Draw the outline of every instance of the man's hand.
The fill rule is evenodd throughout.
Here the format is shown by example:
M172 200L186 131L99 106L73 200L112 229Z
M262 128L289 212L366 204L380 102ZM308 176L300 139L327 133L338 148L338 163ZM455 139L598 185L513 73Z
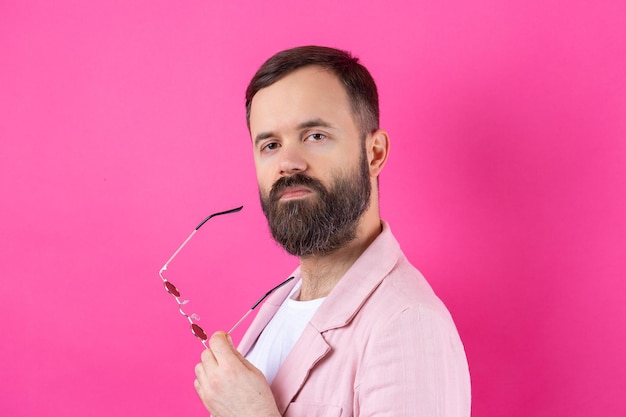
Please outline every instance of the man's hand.
M271 390L263 374L249 362L235 349L226 333L217 331L209 340L209 349L204 351L201 356L202 362L195 366L196 379L194 385L201 400L214 417L247 417L251 416L274 417L280 416Z

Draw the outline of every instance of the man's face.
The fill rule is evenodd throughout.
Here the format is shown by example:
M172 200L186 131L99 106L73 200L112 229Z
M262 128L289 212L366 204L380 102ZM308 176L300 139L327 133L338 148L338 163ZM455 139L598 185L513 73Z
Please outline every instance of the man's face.
M336 76L320 67L310 66L297 70L270 86L259 91L251 102L250 127L262 206L274 238L290 253L302 257L332 252L354 239L359 219L369 204L371 185L364 145L353 117L347 94Z

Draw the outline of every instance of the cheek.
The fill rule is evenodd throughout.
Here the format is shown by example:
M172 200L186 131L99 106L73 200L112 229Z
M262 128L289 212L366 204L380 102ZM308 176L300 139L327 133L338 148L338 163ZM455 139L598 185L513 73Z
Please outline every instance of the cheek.
M333 175L343 175L353 171L360 161L356 154L350 150L345 152L337 153L331 158L326 157L324 158L320 158L316 166L316 172L327 181Z
M265 169L257 164L256 169L256 174L257 180L259 184L263 184L267 182L270 177L269 170Z
M269 190L274 183L280 176L280 169L277 158L272 156L266 157L268 156L259 157L255 155L254 161L257 180L260 189L264 189Z

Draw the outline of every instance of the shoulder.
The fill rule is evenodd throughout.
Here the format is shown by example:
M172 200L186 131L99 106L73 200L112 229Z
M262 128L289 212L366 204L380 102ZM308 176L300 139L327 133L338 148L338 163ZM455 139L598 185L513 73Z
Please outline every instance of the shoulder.
M439 318L445 321L450 319L450 314L441 299L437 296L424 276L407 259L402 253L393 268L380 282L380 284L372 293L364 306L364 310L373 309L372 313L380 314L386 311L389 318L396 317L421 315L434 319Z

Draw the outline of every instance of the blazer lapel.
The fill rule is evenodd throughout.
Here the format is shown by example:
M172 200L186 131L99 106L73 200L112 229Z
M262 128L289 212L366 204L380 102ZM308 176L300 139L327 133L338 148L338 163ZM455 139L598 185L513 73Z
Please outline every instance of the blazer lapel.
M397 262L401 252L386 223L383 222L383 232L370 246L336 285L305 328L302 334L278 371L271 386L279 411L283 414L302 388L314 366L332 350L323 335L326 331L346 326L354 317L372 293ZM280 299L279 305L285 299L286 295ZM269 316L263 326L270 320Z
M310 323L305 329L297 343L287 357L277 373L271 386L280 414L284 414L289 404L298 393L306 380L310 371L319 360L329 353L331 349L321 334Z

